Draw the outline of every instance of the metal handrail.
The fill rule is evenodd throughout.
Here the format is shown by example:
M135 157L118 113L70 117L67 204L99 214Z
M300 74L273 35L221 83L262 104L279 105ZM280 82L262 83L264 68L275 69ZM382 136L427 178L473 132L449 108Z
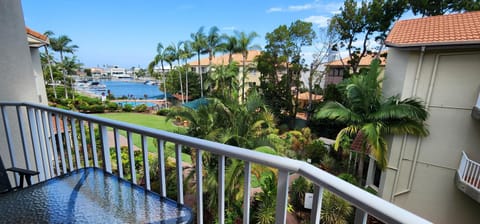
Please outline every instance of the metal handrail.
M358 208L387 223L430 223L430 222L410 212L365 191L305 162L228 145L155 129L80 113L31 103L0 102L2 113L6 107L16 107L18 116L21 117L18 107L25 107L28 115L31 127L36 127L32 121L35 117L41 120L36 122L39 127L42 123L41 113L56 114L57 124L60 116L64 118L63 122L67 121L66 117L72 119L71 125L75 120L98 124L102 135L102 146L109 149L106 137L107 127L127 131L129 141L131 140L131 133L141 134L143 143L146 143L146 137L151 137L159 140L158 148L160 164L160 155L163 159L163 145L159 141L176 143L177 183L181 185L181 160L180 156L181 146L187 146L198 150L197 161L201 156L201 152L206 151L219 155L221 160L225 161L225 157L233 158L245 161L245 188L249 189L250 175L250 163L256 163L274 168L279 171L276 214L276 223L285 223L286 211L288 200L288 176L292 173L297 173L312 181L315 185L314 203L311 222L316 223L320 222L321 200L323 189L329 190L348 201ZM103 150L103 167L111 173L110 154L109 150ZM148 190L150 186L148 175L148 159L145 144L143 148L146 180ZM244 203L244 222L248 222L249 203ZM196 222L202 223L202 205L201 200L197 210L199 217ZM223 208L222 197L223 192L219 192L219 211ZM48 121L52 122L51 117L43 121L43 129L47 130ZM179 202L183 204L183 190L179 188ZM202 192L202 185L197 183L197 192ZM224 171L219 170L219 182L223 181L221 175ZM37 149L47 142L37 142ZM132 144L129 142L129 152L132 157ZM71 157L80 155L76 150L74 155L68 155L71 162ZM31 130L32 136L40 138L36 132ZM78 143L71 143L77 151ZM197 195L197 199L202 199L201 195ZM165 191L164 185L160 191ZM115 145L118 153L118 144ZM117 138L118 132L114 131ZM219 187L224 190L224 185ZM48 134L48 130L42 133ZM79 164L77 157L77 169ZM164 196L166 192L160 192ZM67 124L63 126L68 129ZM95 158L93 163L97 164ZM64 169L67 164L62 165ZM50 133L54 134L51 128ZM48 168L52 169L53 164ZM74 164L70 164L71 169ZM223 216L219 220L223 220Z

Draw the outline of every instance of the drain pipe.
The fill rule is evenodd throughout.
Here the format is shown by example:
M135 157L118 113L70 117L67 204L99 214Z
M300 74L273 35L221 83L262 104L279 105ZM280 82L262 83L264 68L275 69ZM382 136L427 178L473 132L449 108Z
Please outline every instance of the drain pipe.
M400 192L396 193L398 185L400 169L398 167L395 174L395 178L393 187L393 191L390 198L390 201L393 202L395 197L405 193L407 193L411 190L411 186L413 182L413 176L415 168L414 167L417 162L418 156L418 151L420 144L419 140L417 140L414 157L414 161L412 162L412 166L411 171L409 175L409 179L408 184L406 189ZM422 46L420 50L420 55L418 60L414 83L411 94L411 97L416 97L419 79L424 59L426 47ZM401 166L401 162L403 159L405 154L406 148L407 135L403 136L401 148L400 157L398 161L398 165Z

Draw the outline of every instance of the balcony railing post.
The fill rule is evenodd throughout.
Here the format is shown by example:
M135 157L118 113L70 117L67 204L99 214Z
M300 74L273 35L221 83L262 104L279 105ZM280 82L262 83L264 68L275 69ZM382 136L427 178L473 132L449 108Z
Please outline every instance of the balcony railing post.
M127 132L128 149L130 165L131 179L131 181L135 184L137 183L136 174L135 164L134 151L133 141L131 132Z
M16 106L17 118L19 125L20 132L23 150L24 157L27 170L28 169L32 169L31 166L29 153L27 151L27 139L25 129L25 125L24 116L21 111L21 107L20 106Z
M250 223L250 199L251 179L251 163L245 160L244 165L244 184L243 213L243 223L246 224Z
M354 223L357 224L366 224L367 220L367 218L368 214L364 211L361 209L357 207L355 213L355 218Z
M312 224L318 224L320 223L321 215L321 211L323 195L324 188L319 186L315 184L314 187L313 201L312 206L310 222Z
M46 144L47 148L46 147L48 165L50 173L50 177L51 177L55 176L53 166L54 166L53 163L52 158L53 160L53 155L52 155L54 152L52 148L53 147L50 141L49 142L50 136L49 138L50 133L48 129L48 112L43 111L41 112L42 118L42 123L44 134Z
M202 150L198 149L197 148L196 159L196 172L197 192L197 202L196 200L197 206L197 223L201 224L202 222L203 224L203 183L202 154Z
M1 110L4 127L7 141L7 145L9 152L10 157L10 161L13 167L15 167L16 163L16 159L15 157L14 150L13 152L14 147L11 135L11 130L10 128L8 114L4 106L1 106ZM15 182L18 187L18 179L15 175Z
M37 126L37 131L40 144L39 150L40 152L41 160L42 164L41 169L39 168L38 172L44 172L45 179L49 179L51 177L49 174L49 168L48 170L49 164L49 158L47 158L45 137L45 133L43 132L41 110L36 108L35 113L36 120Z
M184 204L183 191L183 171L181 155L182 153L182 145L178 144L176 144L175 147L176 168L177 180L177 200L180 204Z
M92 148L93 161L94 167L99 167L98 160L97 150L96 141L95 131L93 122L90 121L88 124L89 126L90 139Z
M164 140L159 139L157 140L158 146L157 145L158 153L158 164L159 168L160 194L161 196L166 197L166 184L165 165L166 161L165 159L164 150L165 144Z
M31 107L27 107L28 113L29 126L30 130L31 138L33 148L34 156L37 170L41 171L42 170L43 170L40 152L39 139L38 135L36 122L35 109ZM45 180L45 177L44 172L40 172L38 176L39 176L39 181L41 181Z
M288 204L288 194L289 176L289 172L286 170L279 170L278 175L277 193L276 202L276 214L275 219L276 219L275 223L278 224L282 224L286 223L287 210Z
M70 132L68 126L68 121L67 116L64 115L63 118L63 122L65 139L66 149L68 158L69 170L70 172L74 170L73 167L73 162L71 148L70 136Z
M142 142L142 146L144 171L145 186L149 191L151 189L150 182L149 162L148 157L148 150L147 137L144 135L141 136Z
M107 127L103 125L100 125L100 129L101 133L103 155L102 156L103 166L104 170L110 173L112 173L111 161L110 156L110 151L108 137Z
M79 169L81 165L79 150L78 137L76 127L76 120L75 118L71 118L71 122L72 136L74 149L76 165L76 169Z
M114 136L115 146L117 165L117 170L120 178L123 178L123 167L121 155L120 137L119 137L120 135L117 128L114 128Z
M61 129L59 114L56 114L55 117L57 132L56 136L58 137L58 141L60 153L62 168L63 173L65 174L67 169L66 168L66 162L64 149L63 138L64 133L62 133L62 127Z
M224 224L225 220L225 169L225 156L223 155L219 155L218 176L218 223L220 224Z
M85 122L82 120L80 120L79 123L80 127L81 139L82 143L82 147L84 158L84 167L89 167L89 160L87 144L86 139L85 126Z

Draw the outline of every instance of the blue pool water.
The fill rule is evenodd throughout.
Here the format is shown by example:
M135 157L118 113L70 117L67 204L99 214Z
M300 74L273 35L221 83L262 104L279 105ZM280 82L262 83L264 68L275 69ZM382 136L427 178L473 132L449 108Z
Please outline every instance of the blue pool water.
M150 85L146 85L141 82L116 81L101 81L101 83L106 85L106 89L108 90L117 98L124 96L132 98L132 96L137 99L141 98L145 98L145 94L147 97L147 99L164 99L164 92L160 91L159 86ZM93 90L94 93L99 95L104 92L107 93L107 91L99 91ZM169 94L166 96L169 97Z

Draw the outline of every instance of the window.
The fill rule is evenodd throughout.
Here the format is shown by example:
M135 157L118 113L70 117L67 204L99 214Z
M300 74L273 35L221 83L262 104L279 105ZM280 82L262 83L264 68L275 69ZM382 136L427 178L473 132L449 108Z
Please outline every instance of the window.
M375 162L374 168L375 168L374 172L373 185L377 187L377 189L380 185L381 173L382 172L380 168L378 167L376 163Z

